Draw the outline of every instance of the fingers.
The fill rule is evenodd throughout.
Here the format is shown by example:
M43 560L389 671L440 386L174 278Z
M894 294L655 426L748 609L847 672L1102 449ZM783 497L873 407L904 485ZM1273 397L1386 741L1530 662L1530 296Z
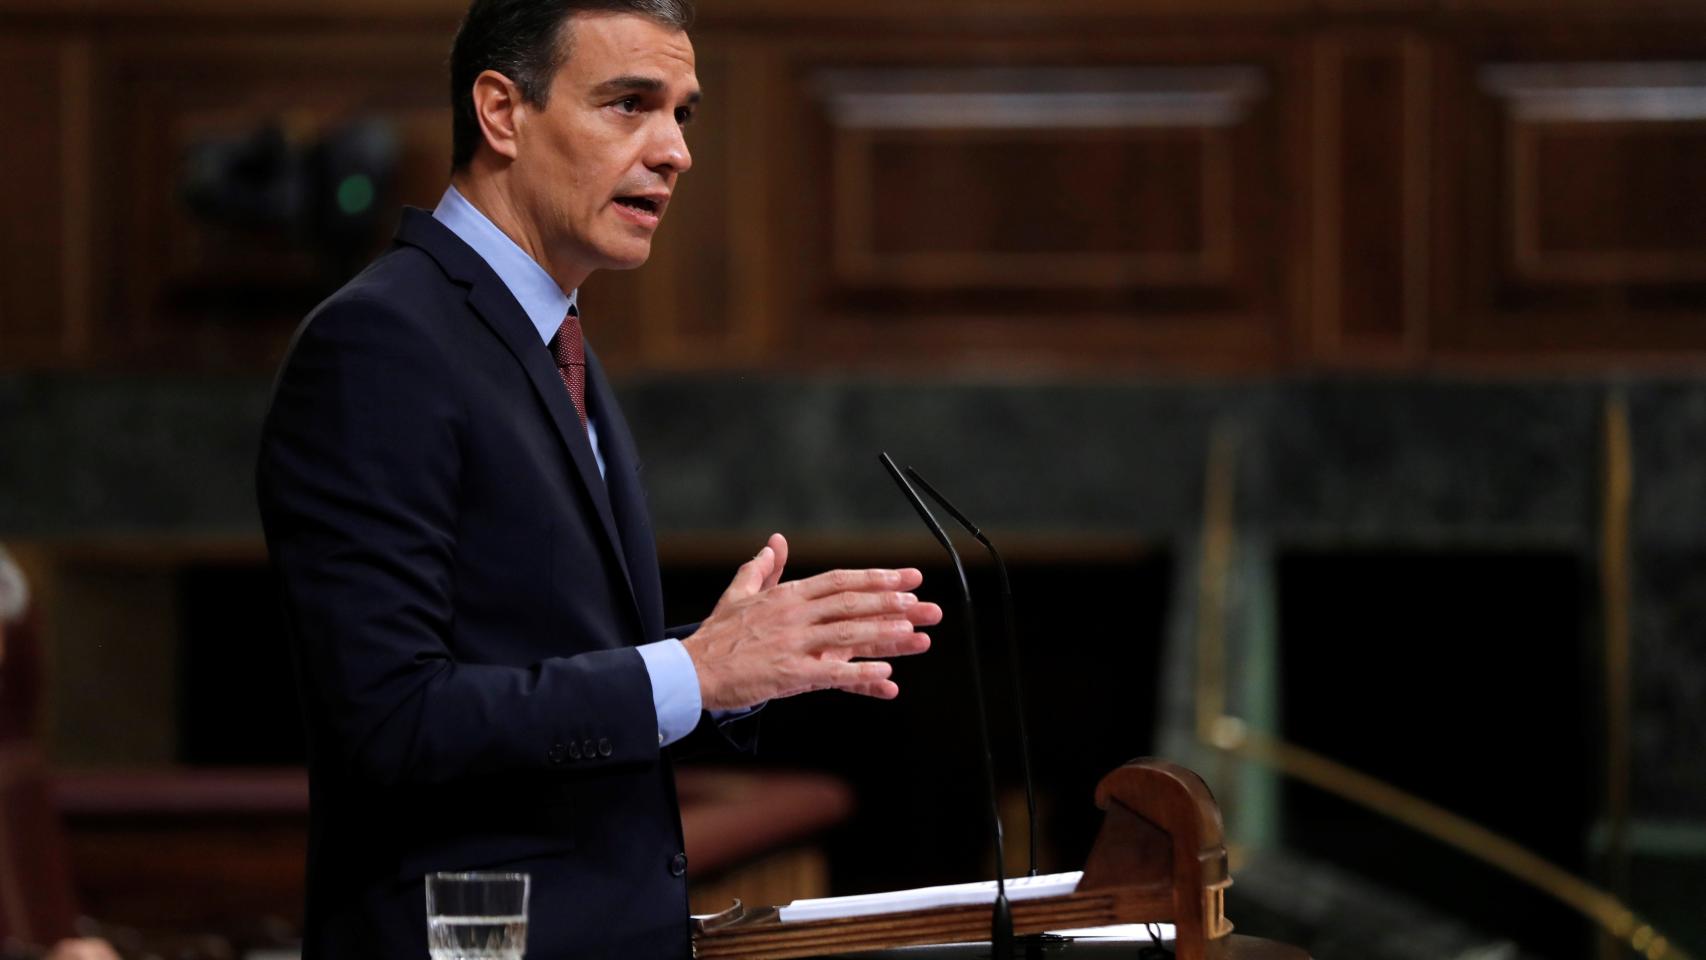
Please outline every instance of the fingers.
M774 568L764 581L763 588L768 589L776 586L782 577L788 556L788 543L781 533L773 533L766 544L772 551L774 555Z
M779 568L776 562L776 553L771 545L766 545L755 557L741 566L724 594L725 598L738 599L753 595L760 591Z
M828 648L865 649L882 644L897 643L914 634L913 624L903 619L866 619L841 621L808 629L802 633L803 647L807 649L820 650Z
M821 625L803 632L801 636L802 649L814 651L818 657L842 660L858 657L881 657L910 655L923 652L929 648L928 635L916 632L912 623L904 619L869 619L844 621Z
M890 641L879 641L870 645L841 648L838 652L851 659L866 658L884 658L917 655L928 651L931 645L931 638L926 634L914 632Z
M927 652L931 645L931 639L927 634L915 632L904 633L897 630L892 637L886 637L864 644L856 643L825 646L815 652L820 659L846 660L874 658L878 659L913 655Z
M846 569L835 570L793 582L787 586L807 599L815 599L845 592L910 591L922 583L922 573L916 569L907 568L898 570L882 569L850 570Z
M891 678L887 659L926 652L932 642L919 629L942 621L942 607L919 600L913 592L924 579L918 569L843 569L784 583L781 579L790 551L785 537L774 533L757 555L738 569L721 601L692 636L683 641L699 675L701 702L710 709L728 709L814 690L835 689L862 696L888 700L898 696L899 688Z
M884 616L900 617L919 604L917 597L910 592L886 591L845 591L807 601L804 608L808 623L819 623Z
M898 694L898 687L890 678L892 671L891 665L885 662L872 660L848 662L825 660L818 662L815 674L811 679L813 686L819 689L837 689L853 693L889 699Z
M899 694L898 685L891 680L885 680L864 684L860 684L842 688L846 693L886 700L895 699Z
M904 611L903 616L916 626L930 626L940 623L943 617L943 609L935 603L923 602L909 607Z

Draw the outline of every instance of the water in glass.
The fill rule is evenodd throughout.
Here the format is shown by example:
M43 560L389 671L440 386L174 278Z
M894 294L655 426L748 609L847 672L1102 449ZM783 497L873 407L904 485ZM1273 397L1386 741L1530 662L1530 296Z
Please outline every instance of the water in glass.
M441 916L429 918L429 952L432 960L518 960L524 955L527 924L526 915L507 916Z
M435 873L425 878L429 953L432 960L522 960L526 946L528 898L530 879L526 873Z

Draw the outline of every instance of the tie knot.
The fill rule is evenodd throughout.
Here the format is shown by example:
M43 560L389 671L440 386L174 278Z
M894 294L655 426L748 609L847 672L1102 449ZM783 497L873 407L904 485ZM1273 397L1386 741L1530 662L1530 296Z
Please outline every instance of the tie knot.
M571 305L553 341L553 350L558 368L570 365L585 365L585 350L583 336L577 310Z

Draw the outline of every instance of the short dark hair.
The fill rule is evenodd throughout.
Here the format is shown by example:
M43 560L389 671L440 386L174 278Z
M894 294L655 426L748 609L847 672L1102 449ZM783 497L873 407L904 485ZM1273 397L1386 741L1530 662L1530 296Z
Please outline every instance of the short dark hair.
M474 0L455 37L450 60L451 101L453 113L453 170L466 169L483 138L472 100L473 81L486 69L501 73L516 84L524 101L533 107L545 107L554 77L570 53L570 39L563 28L574 14L590 12L630 13L685 31L693 20L693 0Z

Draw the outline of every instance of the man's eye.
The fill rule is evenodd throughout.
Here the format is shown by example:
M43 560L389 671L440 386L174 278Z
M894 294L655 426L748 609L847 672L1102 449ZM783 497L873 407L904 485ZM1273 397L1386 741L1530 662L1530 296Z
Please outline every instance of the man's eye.
M622 112L629 113L638 112L641 106L641 99L635 95L618 100L615 104Z
M684 107L678 108L675 112L675 117L679 125L685 126L691 123L695 115L695 111L691 108Z

